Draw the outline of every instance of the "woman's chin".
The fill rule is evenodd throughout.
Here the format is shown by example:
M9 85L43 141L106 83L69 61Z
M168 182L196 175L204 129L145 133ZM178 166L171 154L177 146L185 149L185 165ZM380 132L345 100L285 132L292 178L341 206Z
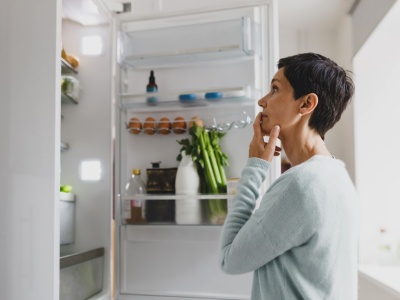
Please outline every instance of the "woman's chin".
M265 135L269 136L270 135L271 129L267 128L269 129L263 129L262 127L262 134Z

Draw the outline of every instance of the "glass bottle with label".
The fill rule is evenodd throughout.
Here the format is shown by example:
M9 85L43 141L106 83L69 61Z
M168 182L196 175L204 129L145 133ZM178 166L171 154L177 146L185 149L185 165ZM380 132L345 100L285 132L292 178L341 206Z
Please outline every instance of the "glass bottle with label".
M147 83L146 89L147 93L155 93L158 91L158 87L155 81L154 71L152 70L151 69L148 85ZM157 97L153 96L149 97L147 97L147 101L148 105L156 105L158 101Z
M126 224L136 224L145 222L145 213L144 208L145 210L144 200L135 198L135 196L146 193L146 186L144 181L140 178L141 170L139 169L132 169L132 176L127 183L125 189L125 193L130 202L130 215L125 216Z

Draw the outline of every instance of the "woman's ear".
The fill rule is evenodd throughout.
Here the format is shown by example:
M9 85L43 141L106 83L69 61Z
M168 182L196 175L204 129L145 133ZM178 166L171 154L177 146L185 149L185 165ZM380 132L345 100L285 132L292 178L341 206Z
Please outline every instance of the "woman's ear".
M300 112L302 116L303 115L311 114L318 104L318 96L314 93L310 93L302 97L299 109L299 114Z

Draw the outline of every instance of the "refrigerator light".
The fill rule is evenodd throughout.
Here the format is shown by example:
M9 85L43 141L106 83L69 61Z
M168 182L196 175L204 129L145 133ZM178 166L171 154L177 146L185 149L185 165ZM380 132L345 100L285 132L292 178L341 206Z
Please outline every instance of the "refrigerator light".
M81 51L83 55L96 56L98 56L102 54L103 50L103 42L101 36L83 36L81 42Z
M80 179L84 181L99 181L101 178L101 171L102 173L101 166L101 162L96 160L91 160L93 161L82 161L80 167Z

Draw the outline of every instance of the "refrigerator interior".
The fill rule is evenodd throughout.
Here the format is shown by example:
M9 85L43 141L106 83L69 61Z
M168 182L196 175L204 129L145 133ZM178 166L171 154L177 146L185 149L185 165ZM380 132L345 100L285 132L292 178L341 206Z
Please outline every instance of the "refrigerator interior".
M123 15L116 21L117 51L115 95L117 101L116 116L117 129L116 140L115 188L117 233L116 252L116 291L118 299L159 299L158 297L209 299L246 299L250 298L251 273L234 276L223 274L218 265L218 241L222 226L207 223L195 225L159 224L126 225L122 216L127 199L123 196L125 185L133 168L142 169L142 179L146 180L146 169L151 168L151 162L161 161L161 168L172 168L178 166L177 156L181 147L176 141L189 137L187 132L180 134L131 134L127 128L130 118L138 118L142 123L150 116L158 122L164 116L172 122L176 117L181 117L188 123L194 115L200 117L208 128L230 128L222 139L221 148L229 156L229 165L226 169L227 178L239 177L248 157L248 145L252 137L252 121L258 111L257 101L266 90L273 67L270 63L271 55L269 46L274 34L268 27L271 12L267 5L211 11L193 14L163 16L163 18L137 18L133 21ZM145 93L151 70L155 72L158 93ZM221 92L223 96L218 99L205 99L205 93ZM196 95L196 99L188 103L179 100L179 95ZM159 195L163 199L170 199L174 196ZM149 105L148 98L157 99ZM152 201L150 196L146 201Z

